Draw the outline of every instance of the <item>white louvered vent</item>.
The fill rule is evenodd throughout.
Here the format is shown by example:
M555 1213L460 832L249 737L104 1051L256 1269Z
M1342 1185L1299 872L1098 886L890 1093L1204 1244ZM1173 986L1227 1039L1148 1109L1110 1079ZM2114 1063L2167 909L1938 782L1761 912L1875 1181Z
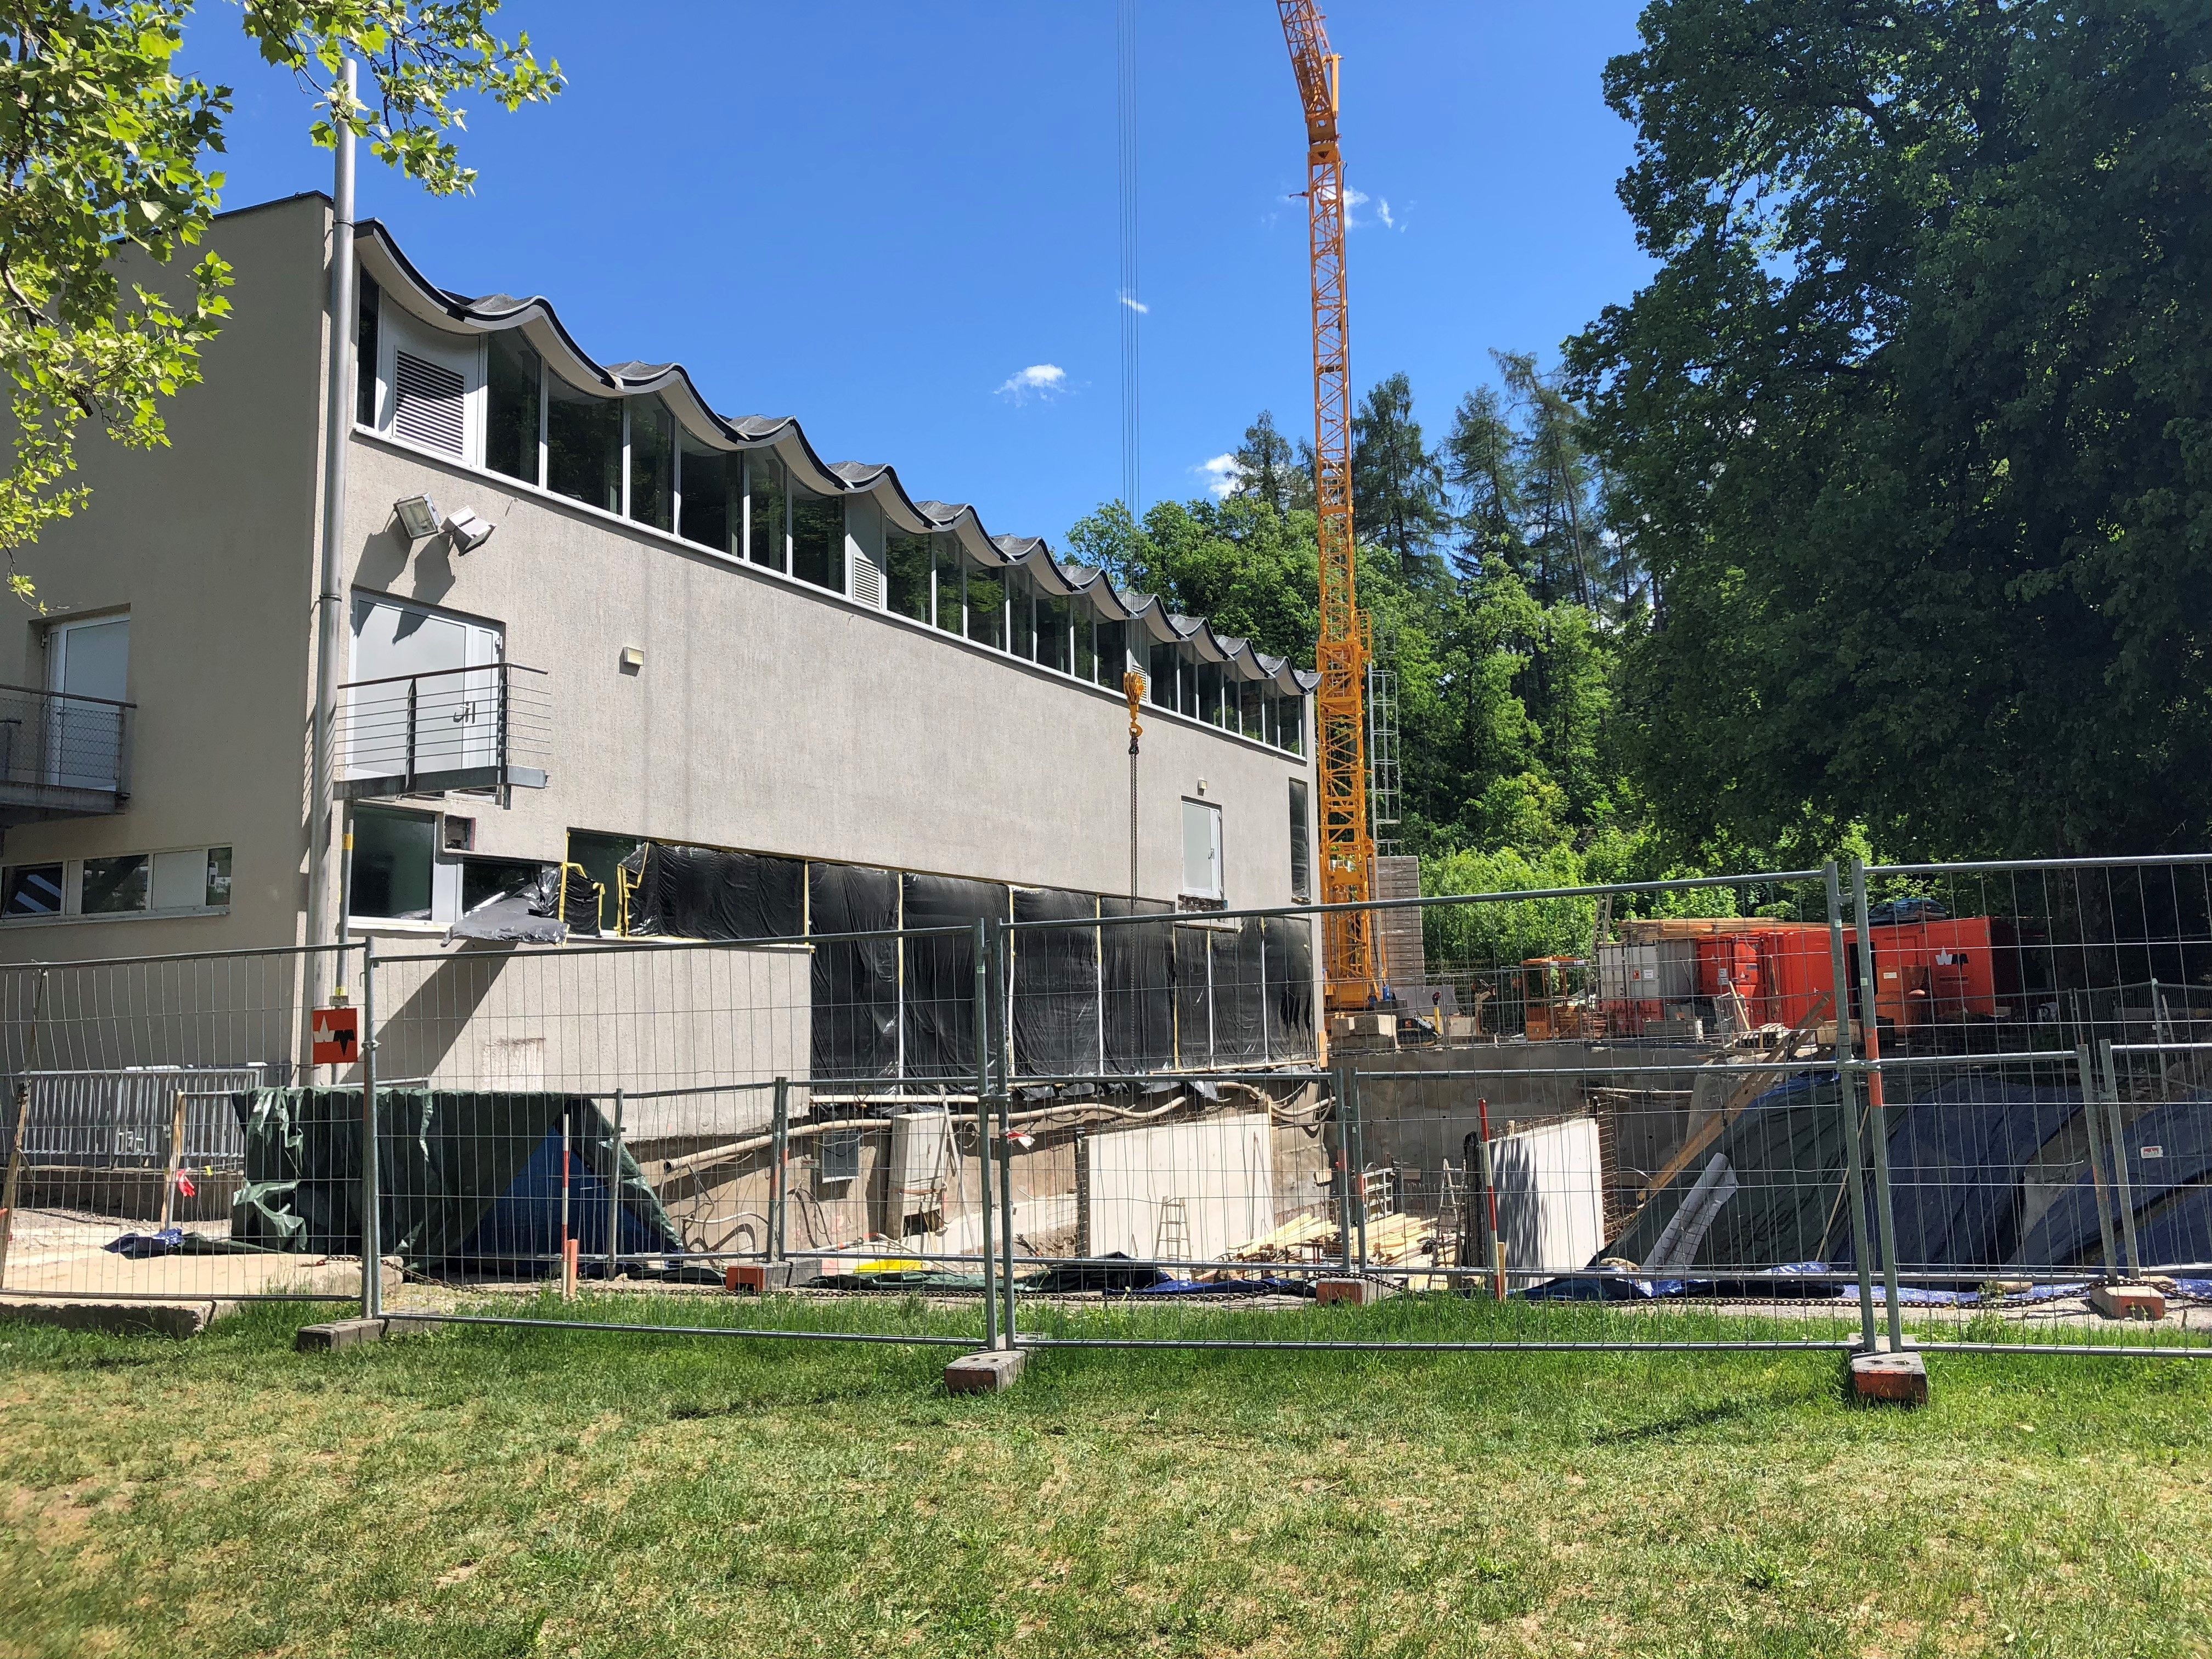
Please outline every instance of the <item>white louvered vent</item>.
M853 569L853 597L860 602L872 608L884 609L885 601L884 577L881 568L856 548L852 550Z
M396 434L414 442L459 457L465 449L465 382L460 374L401 349L395 354L395 409L392 425Z

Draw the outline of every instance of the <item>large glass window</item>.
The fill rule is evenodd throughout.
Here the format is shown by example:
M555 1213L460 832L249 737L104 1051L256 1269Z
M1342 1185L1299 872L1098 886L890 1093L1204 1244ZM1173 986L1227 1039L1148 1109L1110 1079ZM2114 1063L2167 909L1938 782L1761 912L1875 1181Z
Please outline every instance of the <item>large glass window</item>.
M1262 735L1261 702L1264 693L1263 683L1253 680L1237 682L1237 727L1245 737L1256 738Z
M965 585L968 615L967 637L1000 649L1005 647L1006 579L1001 571L972 565L967 569Z
M622 441L623 401L592 396L570 386L556 376L547 376L547 489L612 514L621 512L623 471Z
M1073 642L1073 672L1078 678L1089 682L1100 680L1097 649L1094 635L1096 614L1085 602L1079 599L1070 601L1072 636Z
M680 521L678 533L686 540L734 555L739 551L737 538L742 514L742 456L713 447L678 428L681 463L679 480Z
M927 535L912 535L893 532L886 538L888 610L926 624L932 621L931 599L932 573L930 539Z
M1101 619L1097 623L1097 684L1119 691L1127 667L1127 623Z
M1293 900L1303 902L1310 900L1310 849L1308 786L1303 780L1289 780L1290 878Z
M1178 690L1178 707L1184 714L1195 718L1200 715L1200 703L1199 664L1188 659L1182 650L1176 652Z
M963 586L963 565L955 534L942 532L932 536L933 553L933 565L936 583L936 620L938 627L957 635L964 630L965 602Z
M1026 660L1041 660L1038 650L1038 628L1041 603L1026 573L1011 569L1005 575L1008 596L1009 648L1013 654Z
M765 451L748 453L745 460L750 517L750 559L755 563L781 571L789 570L789 518L784 467L774 454Z
M1195 677L1198 702L1196 712L1199 717L1217 726L1224 724L1223 706L1224 677L1221 665L1212 663L1198 664Z
M515 329L493 334L488 340L486 441L485 465L488 469L533 485L539 483L541 361L538 355Z
M357 325L356 340L356 422L374 428L377 421L378 381L380 343L380 290L378 284L364 272L359 276Z
M1177 707L1176 672L1177 664L1176 647L1171 642L1151 640L1147 643L1148 700L1158 707L1172 709Z
M363 806L354 809L349 915L368 918L428 920L431 917L436 820L430 816Z
M1278 746L1295 753L1304 754L1304 699L1300 694L1280 698L1278 712Z
M844 503L839 497L818 495L794 483L790 486L791 510L792 574L812 585L841 593L845 590Z
M674 529L674 465L676 423L672 414L658 398L639 398L627 400L629 427L629 518L666 532Z
M1069 611L1065 597L1039 595L1037 602L1037 623L1036 660L1042 665L1065 672L1070 669Z

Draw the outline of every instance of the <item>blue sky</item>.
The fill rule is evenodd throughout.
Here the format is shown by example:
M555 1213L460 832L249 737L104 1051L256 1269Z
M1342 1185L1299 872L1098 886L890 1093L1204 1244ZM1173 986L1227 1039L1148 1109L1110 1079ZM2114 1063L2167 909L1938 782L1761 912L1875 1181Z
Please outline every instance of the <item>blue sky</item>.
M385 218L434 282L471 292L544 293L601 361L680 359L726 414L796 414L827 459L892 462L914 495L975 502L992 530L1061 538L1069 524L1121 489L1114 0L663 3L517 0L500 15L562 63L570 88L550 107L471 110L464 151L482 175L473 198L436 201L363 157L362 211ZM1338 0L1328 24L1343 66L1347 180L1362 195L1348 252L1355 383L1406 370L1432 439L1464 391L1492 377L1492 346L1543 351L1635 287L1648 269L1613 191L1632 140L1601 99L1602 63L1634 43L1633 0ZM1263 0L1139 0L1142 495L1202 495L1206 469L1263 406L1294 436L1311 428L1302 123L1274 6ZM235 88L226 206L329 185L330 156L307 142L307 110L292 83L248 52L232 5L205 0L183 63Z

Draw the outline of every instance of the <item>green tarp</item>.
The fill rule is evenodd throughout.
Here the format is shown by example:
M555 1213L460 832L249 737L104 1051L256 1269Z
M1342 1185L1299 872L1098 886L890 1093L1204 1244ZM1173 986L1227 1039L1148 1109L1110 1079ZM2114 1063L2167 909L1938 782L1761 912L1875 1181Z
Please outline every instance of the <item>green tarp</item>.
M619 1250L625 1255L681 1254L677 1230L626 1147L617 1154L611 1126L590 1097L552 1093L398 1089L378 1091L379 1205L382 1250L422 1269L453 1267L486 1271L557 1260L560 1236L561 1137L565 1120L570 1148L569 1228L587 1264L606 1251L609 1182L619 1188ZM360 1252L362 1091L348 1088L271 1088L233 1097L245 1133L245 1184L233 1201L232 1237L265 1249L346 1255Z

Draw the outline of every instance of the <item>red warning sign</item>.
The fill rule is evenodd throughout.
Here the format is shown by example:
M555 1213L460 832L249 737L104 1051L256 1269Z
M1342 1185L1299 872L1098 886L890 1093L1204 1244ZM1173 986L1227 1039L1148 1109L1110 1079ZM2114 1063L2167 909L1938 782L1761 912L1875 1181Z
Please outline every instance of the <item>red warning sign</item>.
M315 1009L311 1018L311 1062L315 1066L350 1064L359 1058L359 1013L354 1006Z

